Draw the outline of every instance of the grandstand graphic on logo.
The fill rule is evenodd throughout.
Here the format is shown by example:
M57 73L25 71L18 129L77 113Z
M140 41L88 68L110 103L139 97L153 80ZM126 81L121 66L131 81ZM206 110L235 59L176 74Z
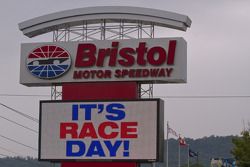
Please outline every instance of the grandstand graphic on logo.
M70 56L67 51L66 52L63 48L53 45L47 45L35 49L29 54L26 62L27 68L31 73L33 75L39 78L44 79L52 79L57 78L65 73L69 70L71 64L71 60Z

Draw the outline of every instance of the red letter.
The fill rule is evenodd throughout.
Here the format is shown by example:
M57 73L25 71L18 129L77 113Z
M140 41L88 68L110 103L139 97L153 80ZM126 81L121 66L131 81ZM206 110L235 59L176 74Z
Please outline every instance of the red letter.
M75 66L76 67L87 67L95 65L96 60L95 56L96 50L96 48L94 44L80 44L79 43L76 57Z
M120 56L124 58L124 60L118 60L119 64L123 66L131 66L133 65L135 60L134 59L133 54L135 54L135 50L132 48L124 48L119 51Z
M88 137L93 138L97 138L97 135L94 127L92 123L91 122L87 122L83 124L81 131L79 135L79 138L83 138Z
M147 51L147 48L145 47L146 43L145 42L141 42L141 44L140 42L138 48L136 48L137 54L137 61L138 65L145 65L146 63L146 61L144 59L144 55Z
M119 42L112 42L112 47L113 47L112 49L108 48L104 49L99 49L97 62L96 65L102 67L103 67L105 61L105 57L110 57L109 60L109 64L107 65L111 66L115 66L116 64L117 53L118 47Z
M105 48L107 49L99 49L97 61L96 65L100 67L103 67L104 63L104 60L106 59L104 59L107 55L107 57L110 56L111 49L109 48Z
M113 131L113 129L117 129L119 128L117 124L113 122L104 122L102 123L101 123L98 129L99 136L105 139L110 139L114 138L118 136L118 132L113 132L111 131L110 133L106 133L105 129L109 126Z
M137 138L137 127L138 123L136 122L121 122L121 138Z
M73 78L76 79L81 79L82 77L82 71L74 71Z
M61 139L65 139L67 134L71 135L71 138L77 138L77 133L78 125L75 123L60 123L60 137Z
M168 57L167 64L169 65L173 65L174 63L175 52L176 46L176 40L172 40L169 42Z
M166 53L164 49L160 47L154 47L149 50L147 55L148 61L151 65L156 65L154 66L161 65L166 61ZM155 60L155 54L158 53L158 58L159 59Z
M110 57L109 66L116 66L117 54L118 50L119 42L112 42L112 46L113 48L111 50Z

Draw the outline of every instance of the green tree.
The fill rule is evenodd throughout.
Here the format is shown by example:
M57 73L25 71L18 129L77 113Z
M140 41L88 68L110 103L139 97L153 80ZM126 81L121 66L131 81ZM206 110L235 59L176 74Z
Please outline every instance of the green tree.
M236 162L238 167L250 167L250 135L249 131L244 131L240 134L242 134L242 137L233 138L232 143L233 141L234 147L232 151L232 155L233 154L236 160Z

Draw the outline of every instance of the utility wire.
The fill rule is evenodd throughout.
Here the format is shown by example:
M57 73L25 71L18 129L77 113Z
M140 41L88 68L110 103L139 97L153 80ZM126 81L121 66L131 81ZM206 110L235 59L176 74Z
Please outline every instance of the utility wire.
M37 133L39 132L28 127L18 123L9 119L2 116L0 116L0 118L4 119L12 123L24 128L28 130L33 132Z
M13 153L19 156L21 156L21 155L15 152L0 146L0 149L4 150L8 152Z
M14 96L21 97L50 97L50 95L45 95L31 94L0 94L0 96L12 96L16 97Z
M37 123L39 123L39 120L29 115L25 114L21 112L6 105L0 102L0 106L1 105L6 108L24 117L33 121Z
M4 136L0 134L0 137L5 138L5 139L13 142L26 147L31 149L35 151L38 151L36 148L32 147L17 141L8 137Z

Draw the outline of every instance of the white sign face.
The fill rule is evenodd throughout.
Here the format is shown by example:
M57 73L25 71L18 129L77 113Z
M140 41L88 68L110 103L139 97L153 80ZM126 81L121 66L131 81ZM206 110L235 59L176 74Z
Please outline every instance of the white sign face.
M40 108L40 122L39 145L39 160L51 160L55 161L72 160L94 161L96 160L103 161L107 160L118 161L122 161L126 160L131 161L161 161L163 154L161 150L164 138L163 121L163 101L159 99L149 99L151 100L115 101L86 102L72 101L62 101L58 102L54 101L41 101Z
M187 50L186 41L182 38L155 38L153 39L139 39L117 40L110 41L106 40L101 41L81 42L64 42L42 43L27 43L21 45L20 83L29 86L43 86L57 84L76 82L97 82L120 81L135 81L161 83L185 83L187 76Z

